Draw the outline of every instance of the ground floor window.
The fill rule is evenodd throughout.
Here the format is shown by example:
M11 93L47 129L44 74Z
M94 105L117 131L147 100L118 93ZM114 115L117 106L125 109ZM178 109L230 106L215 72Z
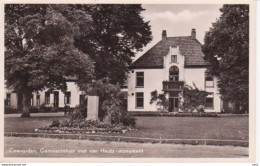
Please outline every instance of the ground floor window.
M136 95L136 108L143 108L144 106L144 93L142 92L137 92Z
M34 94L32 94L31 97L31 106L34 106Z
M206 108L213 109L214 107L214 94L212 93L208 93L208 96L206 98L206 105L205 103Z
M6 105L11 106L11 95L12 94L8 93L6 95Z
M85 96L87 95L82 95L82 93L79 97L80 102L79 100L80 107L81 106L85 106L86 105L86 101Z
M50 104L50 92L45 92L45 104Z
M40 94L37 94L36 99L36 106L40 106Z
M65 104L71 104L71 92L65 92Z

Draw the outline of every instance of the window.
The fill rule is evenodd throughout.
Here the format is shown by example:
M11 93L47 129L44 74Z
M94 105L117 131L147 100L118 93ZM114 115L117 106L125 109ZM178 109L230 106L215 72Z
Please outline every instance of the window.
M8 93L6 95L6 105L11 106L11 95L12 94Z
M210 108L210 109L214 108L214 100L213 93L208 93L208 96L206 98L206 108Z
M40 96L41 95L37 94L36 99L36 106L40 106Z
M177 63L177 55L171 55L171 63Z
M137 92L136 95L136 108L143 108L144 106L144 97L143 92Z
M71 92L65 92L65 104L71 104Z
M34 106L34 94L32 94L31 99L31 106Z
M205 87L214 87L214 81L213 76L209 75L206 71L205 76Z
M86 102L85 95L80 94L79 98L80 100L80 106L85 106L86 104Z
M179 70L177 66L172 66L171 68L170 66L169 73L169 80L172 81L179 81Z
M45 92L45 104L50 104L50 92Z
M206 76L205 81L206 88L207 87L214 87L214 83L213 78L212 76Z
M136 87L144 87L144 72L136 72Z

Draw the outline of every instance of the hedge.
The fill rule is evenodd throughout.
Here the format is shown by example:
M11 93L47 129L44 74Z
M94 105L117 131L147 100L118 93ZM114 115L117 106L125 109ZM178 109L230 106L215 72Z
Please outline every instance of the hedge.
M135 111L129 111L130 114L134 116L159 116L176 117L217 117L219 116L215 113L194 113L178 112L157 112L147 111L143 112Z

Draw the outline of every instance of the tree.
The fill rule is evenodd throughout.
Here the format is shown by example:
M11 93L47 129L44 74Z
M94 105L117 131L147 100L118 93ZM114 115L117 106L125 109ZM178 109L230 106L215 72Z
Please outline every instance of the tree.
M29 117L30 115L29 109L32 92L36 91L40 91L46 88L66 90L66 78L70 76L74 76L78 78L78 83L87 82L93 77L93 63L89 57L74 46L74 37L87 33L91 23L91 17L84 11L72 8L66 5L31 5L9 4L5 6L5 74L6 86L12 89L16 92L22 94L23 106L23 110L22 117Z
M249 84L249 5L224 5L220 10L222 13L219 19L214 23L210 29L206 34L204 40L203 51L205 55L205 59L209 62L208 71L212 74L218 77L218 86L222 99L224 100L233 102L243 106L244 110L248 110L248 106L249 94L248 90Z
M183 87L183 91L181 95L182 100L180 106L183 111L187 112L191 112L195 110L200 111L198 112L203 112L204 110L204 108L206 97L209 94L205 91L200 90L195 86L197 85L193 84L194 88L192 86L186 85Z
M75 38L75 46L85 53L90 55L95 63L95 75L97 80L108 77L112 84L117 84L115 83L123 84L127 76L128 68L134 56L136 51L140 51L144 46L150 42L152 38L151 33L149 22L144 21L140 14L144 9L139 5L124 5L114 4L110 5L106 4L100 5L74 5L75 8L83 9L90 14L93 21L93 25L92 30L90 35L85 35L79 36Z

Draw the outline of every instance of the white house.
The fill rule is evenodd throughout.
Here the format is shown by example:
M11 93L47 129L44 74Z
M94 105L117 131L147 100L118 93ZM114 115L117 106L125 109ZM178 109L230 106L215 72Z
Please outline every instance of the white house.
M216 84L217 82L216 78L206 74L206 63L203 58L204 56L201 49L201 43L196 38L196 33L195 29L192 29L191 36L171 37L167 37L165 29L162 33L162 40L160 41L149 50L146 52L131 65L131 69L128 80L128 111L157 111L157 108L155 104L150 104L151 96L151 92L155 90L160 93L166 92L166 96L169 100L169 112L180 111L179 106L180 94L182 91L182 87L186 84L193 86L194 83L200 90L204 90L208 92L208 95L205 100L205 112L221 112L223 103L220 98Z
M83 103L86 97L85 93L79 89L79 88L76 84L74 78L69 78L66 83L67 83L67 89L65 93L60 90L55 90L51 92L48 91L48 89L38 92L34 92L32 93L31 106L36 107L41 107L39 106L44 105L47 107L58 107L63 108L65 105L70 107L73 108ZM18 101L17 94L7 89L6 90L6 95L5 97L6 101L6 105L7 105L13 108L17 108L17 103Z

